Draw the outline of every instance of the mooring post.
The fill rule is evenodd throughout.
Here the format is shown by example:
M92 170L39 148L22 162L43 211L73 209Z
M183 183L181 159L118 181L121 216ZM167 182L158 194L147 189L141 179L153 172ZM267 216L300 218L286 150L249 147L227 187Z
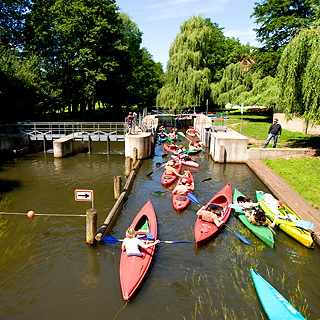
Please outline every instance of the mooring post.
M133 150L133 165L135 165L137 163L138 159L138 151L137 147L134 147Z
M110 154L110 138L108 133L107 138L107 154Z
M119 199L121 192L121 182L122 184L121 176L114 176L114 197L116 200Z
M97 230L97 210L93 208L91 208L86 211L86 240L87 244L92 245L96 243L95 237Z
M91 141L92 143L91 135L88 135L88 154L91 154Z
M44 133L43 140L44 153L46 153L47 148L46 147L46 137Z
M131 166L132 160L131 162L131 157L125 157L125 168L126 176L129 176L131 171Z

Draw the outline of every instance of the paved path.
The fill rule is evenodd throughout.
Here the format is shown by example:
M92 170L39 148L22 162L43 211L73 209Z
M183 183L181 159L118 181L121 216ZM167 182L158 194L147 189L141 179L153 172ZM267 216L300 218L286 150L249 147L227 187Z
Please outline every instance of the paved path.
M314 231L313 235L316 242L320 247L320 212L311 206L312 205L295 190L287 184L284 180L265 164L261 160L251 159L252 160L247 160L247 164L252 170L264 183L270 190L277 199L281 199L283 203L296 213L303 220L310 221L314 223Z

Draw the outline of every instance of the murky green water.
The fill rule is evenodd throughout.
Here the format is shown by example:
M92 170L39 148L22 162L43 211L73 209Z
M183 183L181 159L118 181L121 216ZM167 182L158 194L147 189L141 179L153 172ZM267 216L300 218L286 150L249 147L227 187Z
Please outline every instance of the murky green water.
M160 240L189 240L192 244L162 244L158 245L152 266L145 280L128 304L123 301L119 281L120 244L87 246L85 242L85 217L53 217L37 216L32 219L19 215L0 215L1 232L0 267L0 319L115 319L155 319L267 319L256 294L249 272L251 266L262 275L308 319L319 319L320 310L319 247L311 250L304 247L277 228L275 249L268 247L252 234L233 215L227 224L250 241L252 245L246 245L227 229L202 247L195 249L193 230L198 205L191 203L187 209L180 214L173 210L170 193L155 197L152 192L162 190L160 178L163 170L158 170L147 179L146 174L156 168L156 163L164 160L161 146L157 146L155 158L143 161L128 199L107 234L121 239L136 214L149 198L152 202L158 218L158 232ZM94 189L94 205L98 212L98 228L102 224L115 202L113 198L113 176L122 175L124 181L124 144L112 142L110 155L105 155L105 143L95 143L91 155L83 153L65 159L54 159L52 154L33 154L15 160L2 161L0 167L0 212L26 213L30 210L40 213L83 214L92 204L88 202L75 202L74 189ZM204 152L194 157L200 162L200 169L191 169L196 182L209 177L214 179L196 185L195 195L201 203L205 203L228 182L244 193L254 197L256 189L269 191L245 164L215 164Z

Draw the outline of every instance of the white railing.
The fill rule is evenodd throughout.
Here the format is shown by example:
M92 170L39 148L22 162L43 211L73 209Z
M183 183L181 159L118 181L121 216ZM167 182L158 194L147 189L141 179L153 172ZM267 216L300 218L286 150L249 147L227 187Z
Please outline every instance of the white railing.
M43 139L44 135L48 139L57 139L68 135L77 133L77 137L81 136L85 137L86 136L94 137L98 140L102 140L108 136L112 136L115 140L122 139L127 131L127 125L123 122L20 122L19 125L20 133L29 135L31 139Z

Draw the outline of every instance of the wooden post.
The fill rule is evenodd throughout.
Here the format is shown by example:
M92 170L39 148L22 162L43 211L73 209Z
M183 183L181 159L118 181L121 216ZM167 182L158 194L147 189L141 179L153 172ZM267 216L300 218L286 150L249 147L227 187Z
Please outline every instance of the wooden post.
M133 165L135 165L137 163L138 159L138 149L135 147L133 150Z
M86 211L86 242L91 245L95 244L95 237L97 230L97 210L93 208L91 208Z
M125 157L125 168L126 176L129 176L131 171L131 157Z
M88 154L91 154L91 144L92 140L90 135L88 135Z
M44 135L43 137L43 141L44 153L46 153L46 136Z
M108 133L107 138L107 154L110 154L110 138Z
M226 159L226 153L225 146L220 146L219 162L220 163L225 163Z
M121 182L122 184L121 176L114 176L114 197L116 200L119 199L121 192Z

